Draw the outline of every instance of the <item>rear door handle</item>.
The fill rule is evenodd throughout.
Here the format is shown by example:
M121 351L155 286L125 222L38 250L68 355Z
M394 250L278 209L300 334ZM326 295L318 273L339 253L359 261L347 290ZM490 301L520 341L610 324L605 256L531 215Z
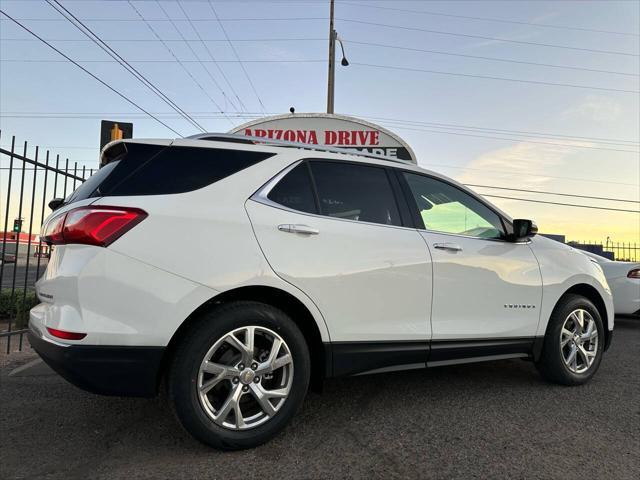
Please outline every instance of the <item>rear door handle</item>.
M444 250L457 252L458 251L462 251L462 247L460 245L453 243L445 242L447 243L435 243L433 244L434 248Z
M319 230L315 228L311 227L307 225L297 224L282 224L278 225L278 230L289 233L295 233L311 235L315 235L319 234Z

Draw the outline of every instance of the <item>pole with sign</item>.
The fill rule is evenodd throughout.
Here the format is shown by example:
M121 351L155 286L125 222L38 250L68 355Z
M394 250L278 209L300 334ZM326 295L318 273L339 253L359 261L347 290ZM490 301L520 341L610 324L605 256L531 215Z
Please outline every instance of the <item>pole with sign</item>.
M100 151L108 143L115 140L132 138L133 134L133 124L131 123L102 120L101 123L100 146Z

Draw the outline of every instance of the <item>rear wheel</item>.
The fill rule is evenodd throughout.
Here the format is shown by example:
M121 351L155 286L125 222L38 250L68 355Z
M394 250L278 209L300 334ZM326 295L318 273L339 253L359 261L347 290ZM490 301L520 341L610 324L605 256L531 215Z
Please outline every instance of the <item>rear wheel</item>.
M203 316L184 337L176 352L169 374L169 397L178 418L187 431L204 443L223 449L249 448L264 443L284 428L302 404L308 385L310 373L309 353L304 337L293 321L283 312L271 306L255 302L239 302L221 306Z
M586 383L595 373L600 365L604 343L604 332L602 320L597 309L587 298L577 295L568 295L559 302L551 316L545 337L541 358L537 365L544 377L553 382L566 385L578 385Z

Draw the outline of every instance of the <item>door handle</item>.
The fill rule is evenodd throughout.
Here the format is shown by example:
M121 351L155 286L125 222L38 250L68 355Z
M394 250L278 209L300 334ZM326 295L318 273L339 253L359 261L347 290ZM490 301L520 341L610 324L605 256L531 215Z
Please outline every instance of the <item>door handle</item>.
M463 250L461 246L457 244L453 243L445 242L447 243L435 243L433 244L434 248L444 250L456 252L461 251Z
M311 227L307 225L297 224L282 224L278 225L278 230L289 233L295 233L311 235L315 235L319 234L319 230L315 228Z

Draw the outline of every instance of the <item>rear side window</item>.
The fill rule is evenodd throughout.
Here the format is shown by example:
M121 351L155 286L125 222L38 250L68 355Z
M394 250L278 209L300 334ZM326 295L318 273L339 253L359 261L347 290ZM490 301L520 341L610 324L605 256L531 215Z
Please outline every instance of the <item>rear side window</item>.
M89 198L100 185L112 172L116 168L120 161L117 160L101 168L82 184L71 194L65 199L64 204L68 204Z
M180 147L131 143L115 145L121 150L112 161L100 169L69 196L64 203L70 203L91 197L104 196L133 196L183 193L199 189L225 178L274 155L270 153L225 149L218 149L191 147Z
M199 189L216 182L253 165L273 155L272 153L191 147L166 147L156 153L151 152L149 159L130 158L128 153L114 172L100 187L100 194L110 196L153 195L183 193Z
M395 198L386 170L380 167L339 162L319 161L311 161L310 165L318 196L321 214L330 217L389 225L401 225L400 215Z
M286 207L299 211L307 213L318 213L312 185L307 163L301 163L288 173L268 194L268 198L274 202Z

